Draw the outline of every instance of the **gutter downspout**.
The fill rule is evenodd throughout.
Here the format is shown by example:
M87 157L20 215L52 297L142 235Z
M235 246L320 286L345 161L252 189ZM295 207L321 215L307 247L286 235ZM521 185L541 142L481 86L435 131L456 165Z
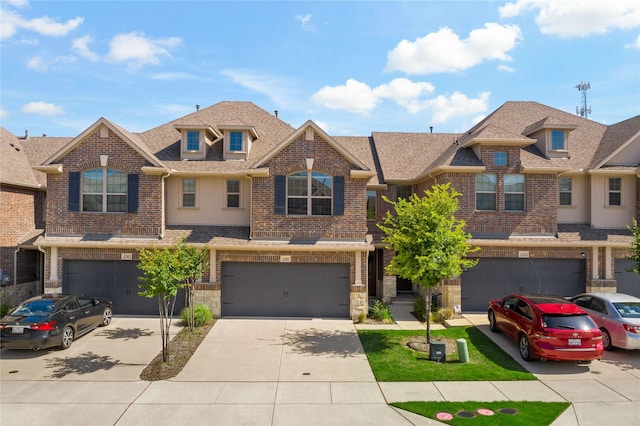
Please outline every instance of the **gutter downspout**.
M160 239L163 239L164 237L166 222L166 184L165 180L172 175L173 169L169 169L167 174L162 176L162 222L161 226Z
M46 279L45 273L46 269L46 251L39 245L37 246L36 246L39 251L43 253L43 258L44 258L43 262L42 279L42 283L43 289L42 287L42 292L45 293L44 288L44 282Z
M12 305L16 305L17 295L17 257L19 250L20 252L20 247L18 247L14 252L14 256L13 275L14 275L13 280L13 301Z

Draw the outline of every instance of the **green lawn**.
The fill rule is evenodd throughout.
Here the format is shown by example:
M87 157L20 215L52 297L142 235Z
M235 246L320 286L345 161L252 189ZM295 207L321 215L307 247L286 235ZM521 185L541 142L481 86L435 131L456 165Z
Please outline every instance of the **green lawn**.
M481 402L470 401L466 402L412 402L392 403L391 405L429 418L436 419L436 414L440 412L446 412L453 415L453 419L441 422L456 426L467 425L507 426L518 425L530 425L543 426L550 425L571 404L564 402L547 403L543 402L523 402L519 401ZM476 411L480 409L487 409L493 411L493 415L481 415ZM461 412L474 413L474 418L460 417L456 414ZM501 409L510 409L515 410L514 414L508 414L500 412Z
M412 350L402 343L409 336L425 336L425 330L359 330L358 332L370 364L377 381L382 382L394 382L403 381L412 382L431 381L536 380L534 376L523 368L499 347L475 327L452 327L442 330L432 330L432 338L439 336L454 339L464 338L467 342L469 357L469 363L460 363L456 354L448 355L445 363L429 360L429 354Z

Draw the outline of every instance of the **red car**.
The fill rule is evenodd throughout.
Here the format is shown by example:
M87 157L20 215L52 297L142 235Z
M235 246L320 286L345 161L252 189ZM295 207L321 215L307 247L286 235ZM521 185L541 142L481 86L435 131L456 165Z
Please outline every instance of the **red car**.
M578 361L589 362L602 357L603 351L602 332L584 309L562 298L544 295L510 295L504 298L493 300L489 303L488 316L491 331L496 332L501 331L518 342L520 355L524 360L529 361L537 358L543 361L550 360Z

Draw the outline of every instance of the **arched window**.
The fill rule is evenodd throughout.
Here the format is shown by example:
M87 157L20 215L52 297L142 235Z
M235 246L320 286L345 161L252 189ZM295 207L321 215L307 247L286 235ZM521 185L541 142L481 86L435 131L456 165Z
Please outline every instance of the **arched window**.
M287 214L292 215L309 215L330 216L332 212L333 179L330 175L314 171L301 171L287 176Z
M127 197L128 181L127 174L116 169L104 168L98 168L85 171L82 174L82 211L87 212L127 212Z

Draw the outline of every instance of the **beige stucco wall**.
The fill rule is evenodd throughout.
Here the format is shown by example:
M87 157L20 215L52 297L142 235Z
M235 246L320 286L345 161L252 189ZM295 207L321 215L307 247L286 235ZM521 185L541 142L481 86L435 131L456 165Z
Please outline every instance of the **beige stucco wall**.
M583 224L590 223L590 215L591 211L590 206L591 199L590 194L589 177L585 175L563 175L560 177L568 177L572 179L572 206L558 206L558 223L565 224Z
M226 178L220 177L196 177L196 208L181 208L182 190L182 176L172 176L167 179L167 225L217 225L250 226L250 182L247 178L236 176L228 178L240 180L241 188L240 193L241 199L240 208L226 208Z
M592 204L591 225L598 228L623 229L631 222L631 218L635 216L636 198L636 175L591 175L591 188ZM609 177L618 177L622 178L622 206L607 206L607 186Z

